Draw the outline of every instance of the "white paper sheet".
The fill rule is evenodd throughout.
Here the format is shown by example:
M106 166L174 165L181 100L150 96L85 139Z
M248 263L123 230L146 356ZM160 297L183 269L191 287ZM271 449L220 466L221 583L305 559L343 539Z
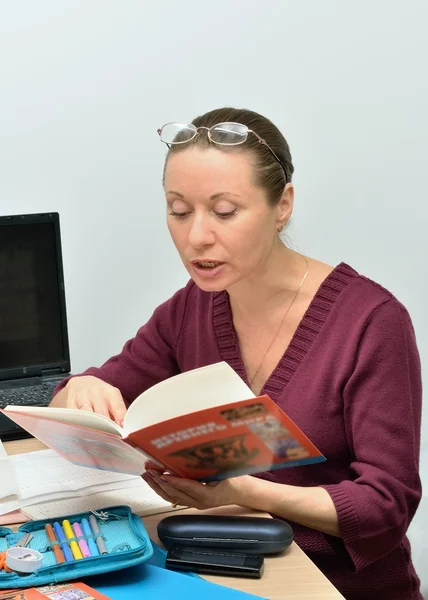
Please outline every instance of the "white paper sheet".
M173 507L170 503L165 501L160 497L140 478L140 484L132 488L99 492L88 496L57 501L29 506L23 510L24 514L34 519L54 518L59 516L110 507L117 505L127 505L131 507L133 511L140 516L178 510L184 507Z
M43 450L41 451L28 453L11 456L5 464L13 467L9 475L16 480L18 489L15 488L15 495L5 498L3 492L3 482L9 480L3 478L3 472L0 480L3 499L0 499L0 515L37 503L45 502L73 497L85 496L99 491L138 486L142 481L140 477L124 474L102 471L74 465L70 463L51 450Z
M0 500L15 495L19 492L19 487L12 462L0 439Z

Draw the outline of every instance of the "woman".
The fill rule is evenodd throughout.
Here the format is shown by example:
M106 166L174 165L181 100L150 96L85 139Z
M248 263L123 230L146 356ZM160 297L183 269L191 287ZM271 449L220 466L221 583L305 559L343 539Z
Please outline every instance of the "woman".
M293 167L287 141L269 120L249 110L217 109L194 120L192 124L172 123L158 131L169 149L164 174L168 229L192 280L155 311L151 319L123 349L100 368L92 368L79 377L70 379L51 404L95 411L121 421L129 403L150 386L177 373L222 360L227 361L256 393L266 393L285 410L328 459L325 463L230 479L211 486L172 476L150 464L143 477L158 494L170 502L201 508L233 504L265 511L292 523L296 541L348 600L401 600L420 599L419 581L412 565L406 531L420 501L421 487L418 471L421 406L420 364L412 325L406 309L387 291L341 262L336 268L289 250L279 236L292 214L294 195L292 181Z

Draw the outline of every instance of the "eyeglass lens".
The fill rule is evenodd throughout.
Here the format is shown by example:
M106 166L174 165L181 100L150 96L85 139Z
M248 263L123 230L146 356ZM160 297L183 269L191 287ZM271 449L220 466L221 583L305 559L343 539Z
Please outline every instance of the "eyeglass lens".
M240 144L246 141L248 134L248 130L246 126L238 123L221 123L209 129L209 137L212 142L224 145L233 145ZM197 133L197 128L191 124L176 122L178 123L168 123L162 127L160 137L163 142L169 144L178 144L191 141Z
M244 143L248 136L248 130L246 126L238 123L221 123L210 129L209 135L212 141L215 143L226 145L234 145Z
M162 142L169 144L173 144L184 143L189 141L194 138L197 132L196 128L191 124L182 123L176 122L178 123L168 123L162 127L160 137Z

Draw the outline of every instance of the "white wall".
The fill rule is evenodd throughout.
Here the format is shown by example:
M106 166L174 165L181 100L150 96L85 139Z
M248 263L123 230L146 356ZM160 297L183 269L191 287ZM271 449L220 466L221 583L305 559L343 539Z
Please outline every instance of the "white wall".
M252 108L267 115L283 130L291 145L296 171L296 210L290 235L296 248L333 264L343 260L389 288L406 304L413 318L427 375L428 333L422 315L428 304L426 272L426 228L427 224L426 167L428 157L427 4L422 1L364 0L352 3L339 0L270 0L217 0L210 5L196 0L166 1L51 0L0 2L0 213L7 214L56 210L61 214L72 360L75 373L114 354L158 305L187 280L164 226L164 205L160 181L165 149L158 140L156 128L168 120L189 119L211 108L227 105ZM427 491L411 532L415 561L428 592L428 544L425 540L428 517ZM428 421L425 413L422 459L423 478L428 485Z

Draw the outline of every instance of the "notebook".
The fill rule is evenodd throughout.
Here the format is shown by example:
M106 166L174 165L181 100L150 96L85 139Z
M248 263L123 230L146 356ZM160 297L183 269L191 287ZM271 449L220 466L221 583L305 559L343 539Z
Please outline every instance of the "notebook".
M10 404L41 406L49 404L54 388L70 371L70 359L67 328L64 278L63 270L59 213L50 213L0 216L0 407ZM0 413L0 440L5 441L24 438L30 435Z

